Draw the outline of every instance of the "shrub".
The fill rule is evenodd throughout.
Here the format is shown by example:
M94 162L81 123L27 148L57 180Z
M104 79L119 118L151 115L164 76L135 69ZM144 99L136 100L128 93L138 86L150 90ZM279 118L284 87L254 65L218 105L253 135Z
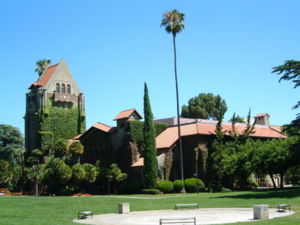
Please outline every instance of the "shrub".
M157 188L162 192L165 193L169 193L173 191L174 190L174 186L172 182L170 181L162 181L157 184Z
M156 189L142 189L141 193L142 191L142 194L152 194L157 195L155 194L160 194L160 190Z
M183 190L184 184L185 183L181 180L175 180L173 183L174 187L174 191L178 193L179 193Z
M77 163L78 164L73 165L72 170L72 179L74 183L79 183L83 182L83 181L86 177L86 171L85 171L83 166L81 164Z
M194 178L187 178L189 179L185 179L184 184L187 192L192 192L203 191L205 188L204 182L200 179Z
M140 193L142 188L142 183L137 181L133 181L128 180L124 181L120 184L119 189L120 193L127 194L133 194Z

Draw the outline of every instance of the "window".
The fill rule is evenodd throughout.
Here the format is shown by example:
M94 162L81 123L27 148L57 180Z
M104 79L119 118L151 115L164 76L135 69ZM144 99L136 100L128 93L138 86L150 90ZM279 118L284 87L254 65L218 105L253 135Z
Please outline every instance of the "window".
M60 84L58 83L56 83L56 93L60 93Z
M65 93L65 84L62 84L61 92L64 93Z
M70 94L71 94L71 87L69 83L67 86L67 93Z

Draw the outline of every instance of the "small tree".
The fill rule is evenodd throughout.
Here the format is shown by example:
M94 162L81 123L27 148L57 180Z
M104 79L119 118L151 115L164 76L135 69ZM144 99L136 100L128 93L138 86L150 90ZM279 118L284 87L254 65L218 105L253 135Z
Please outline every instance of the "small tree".
M143 132L144 136L144 149L143 154L144 158L143 177L143 181L145 188L154 188L156 184L156 182L158 175L158 168L157 155L155 134L155 130L153 124L153 117L151 109L149 97L148 93L148 89L146 83L144 85L144 119L145 119Z
M35 72L37 72L39 76L41 76L46 68L51 64L51 60L47 59L41 59L43 60L38 60L36 63L37 69L36 67Z
M226 112L227 110L227 105L225 101L218 95L216 95L216 96L211 93L201 93L197 96L192 98L188 100L188 105L183 105L182 107L182 111L181 115L182 117L191 118L212 119L217 119L218 115L217 114L221 113L218 111Z

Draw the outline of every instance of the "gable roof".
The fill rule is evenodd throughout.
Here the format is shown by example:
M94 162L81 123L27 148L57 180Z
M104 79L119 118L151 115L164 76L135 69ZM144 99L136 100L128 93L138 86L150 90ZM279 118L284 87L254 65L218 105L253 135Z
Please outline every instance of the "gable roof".
M112 127L109 126L105 124L98 122L91 127L93 127L97 129L107 133L111 131Z
M134 113L136 113L139 118L141 119L143 118L135 108L131 109L130 109L122 111L114 118L114 120L118 120L123 119L130 118L130 116Z
M107 133L109 133L113 131L113 127L108 126L108 125L98 122L96 123L83 133L78 137L79 136L74 137L73 139L77 138L77 141L79 138L79 140L83 138L91 132L96 129L97 130Z
M48 67L47 68L39 78L38 81L34 82L29 88L29 89L33 87L34 86L45 86L49 80L56 69L58 65L59 64L56 64Z
M181 125L181 136L202 135L215 135L216 121L211 121L211 123L207 123L201 122L183 125ZM158 136L156 138L156 145L157 149L168 148L175 144L178 139L178 131L177 126L173 126L168 128L164 131ZM254 133L250 135L251 137L268 138L288 138L281 133L277 126L277 129L264 125L254 125ZM236 133L240 134L246 129L246 124L238 123L235 126ZM223 130L228 134L232 129L231 123L225 122L222 124Z

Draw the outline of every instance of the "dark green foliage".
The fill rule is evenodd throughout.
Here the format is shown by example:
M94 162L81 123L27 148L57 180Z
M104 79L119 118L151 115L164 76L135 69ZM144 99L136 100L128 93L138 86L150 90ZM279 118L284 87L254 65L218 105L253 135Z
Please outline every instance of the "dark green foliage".
M12 164L14 163L4 160L0 160L0 187L5 187L10 189L11 190L18 188L19 182L21 178L21 166L17 164Z
M151 109L150 103L147 86L145 82L144 89L144 120L145 118L143 133L143 143L144 149L143 153L144 157L143 178L144 187L149 188L153 188L155 187L158 174L158 165L157 158L156 141L155 137L156 137L154 128L153 123L153 117Z
M59 139L55 142L55 143L53 147L53 151L55 156L60 157L66 155L68 152L68 148L67 146L68 144L67 140L61 138Z
M65 140L70 139L77 135L80 131L81 134L85 129L85 120L79 122L80 115L84 112L80 112L77 105L73 105L73 107L69 109L62 108L60 107L52 106L50 98L48 102L46 107L41 115L40 128L39 133L41 137L41 149L45 152L49 151L54 144L55 144L55 140L60 139L60 138Z
M157 187L161 192L165 193L169 193L173 192L174 188L173 182L169 181L161 181L157 184Z
M191 192L204 191L205 187L204 183L201 179L193 178L189 178L184 180L184 185L186 189L187 192Z
M84 166L78 163L74 165L73 164L72 171L72 181L75 183L79 184L83 182L85 180L86 176L86 172Z
M240 123L245 123L246 122L245 119L237 114L237 116L234 112L232 119L229 120L229 122Z
M43 60L38 60L36 63L37 69L36 67L35 72L37 72L39 76L41 76L47 67L51 65L51 60L49 59L41 59Z
M145 122L132 120L127 122L126 129L127 134L129 135L131 140L136 142L137 143L142 143L143 141L143 131L144 123ZM154 127L156 136L157 136L162 132L168 127L168 124L163 123L153 122Z
M79 155L83 154L84 148L82 144L78 141L75 141L77 142L74 142L71 144L70 145L68 148L69 149L69 153L73 154L74 156L75 154Z
M44 182L49 185L52 190L57 190L58 186L62 184L67 184L70 179L71 179L72 175L72 169L67 165L66 165L64 161L59 158L50 158L48 162L46 164L44 170Z
M148 194L155 195L160 194L160 190L153 188L151 189L142 189L141 192L143 194Z
M86 174L85 179L86 181L90 183L94 183L96 180L98 173L97 169L94 165L87 163L85 163L82 165Z
M173 183L174 187L174 191L178 193L181 193L182 189L183 191L184 185L184 181L182 180L175 180Z
M10 125L0 124L0 159L2 159L7 160L11 162L20 164L22 159L21 158L24 152L23 142L24 142L23 138L19 130L16 128Z
M137 181L126 180L122 182L121 181L119 188L120 193L125 194L136 194L141 192L142 188L142 186L143 186L141 182Z
M276 73L279 75L281 75L281 79L280 77L279 82L282 80L292 80L293 83L295 83L294 88L295 88L299 87L300 83L300 61L292 60L287 60L284 64L273 68L273 69L272 73ZM295 128L299 129L300 127L300 115L298 112L296 119L291 122L292 123L287 126L291 128L289 129ZM293 108L295 109L299 107L300 107L300 101L298 101L296 105Z
M201 93L197 96L192 98L188 101L188 105L186 105L182 106L182 111L181 115L182 117L191 118L212 119L213 119L217 120L220 115L224 114L227 110L227 105L225 101L219 95L215 96L214 95L210 93L206 94L205 93Z

